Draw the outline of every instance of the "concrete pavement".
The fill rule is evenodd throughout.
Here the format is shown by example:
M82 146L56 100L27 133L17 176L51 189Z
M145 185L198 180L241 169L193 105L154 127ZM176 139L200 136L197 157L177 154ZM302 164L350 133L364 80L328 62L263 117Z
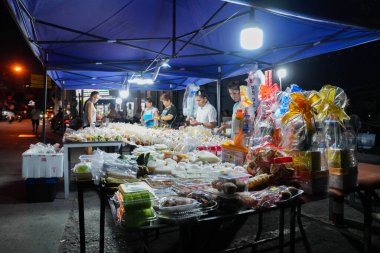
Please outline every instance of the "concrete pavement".
M53 202L41 203L26 203L26 193L25 186L22 176L22 153L29 148L30 144L36 143L40 141L39 137L32 135L32 128L30 120L24 120L21 122L14 122L10 124L7 122L0 122L0 228L0 238L1 252L57 252L61 240L65 225L69 217L70 211L73 208L74 200L57 199ZM55 139L59 141L60 137L49 132L48 136L51 141ZM25 138L19 136L23 134L32 136ZM42 128L40 125L39 133L41 136Z

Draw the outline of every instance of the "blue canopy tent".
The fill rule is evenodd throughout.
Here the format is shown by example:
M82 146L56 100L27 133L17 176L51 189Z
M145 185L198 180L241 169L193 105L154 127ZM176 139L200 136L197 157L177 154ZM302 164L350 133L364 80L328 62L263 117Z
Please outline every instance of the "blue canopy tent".
M258 64L259 68L266 68L293 61L358 45L380 39L380 30L373 30L304 16L279 10L258 7L252 8L252 1L188 0L83 0L79 1L67 0L44 1L40 0L7 0L9 9L34 53L46 67L47 72L56 83L65 89L75 89L96 88L119 89L133 76L140 75L148 78L158 73L154 85L131 85L131 89L168 90L184 89L188 83L204 84L232 76L245 74L252 64ZM264 31L264 40L262 48L250 51L241 49L239 39L240 31L249 20L249 14L254 8L255 20ZM163 60L169 60L170 68L159 68ZM220 81L216 87L220 95Z

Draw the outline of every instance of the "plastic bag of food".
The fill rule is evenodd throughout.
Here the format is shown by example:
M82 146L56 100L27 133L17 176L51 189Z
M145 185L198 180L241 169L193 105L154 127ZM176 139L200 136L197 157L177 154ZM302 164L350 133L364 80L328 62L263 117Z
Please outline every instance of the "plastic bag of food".
M220 158L217 157L217 156L210 152L205 150L202 150L197 153L198 158L196 159L199 161L211 163L216 163L220 162Z
M33 144L31 144L29 148L24 154L32 155L35 154L54 154L60 152L59 145L58 143L53 145L49 144L45 144L40 142L39 143Z

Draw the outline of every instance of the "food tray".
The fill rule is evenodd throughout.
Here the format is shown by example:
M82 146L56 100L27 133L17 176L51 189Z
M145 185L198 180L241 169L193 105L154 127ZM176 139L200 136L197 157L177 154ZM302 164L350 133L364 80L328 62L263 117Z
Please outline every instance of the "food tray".
M108 199L108 203L109 203L113 219L116 225L122 228L132 228L124 225L123 222L120 221L117 216L117 206L118 204L114 198L113 197ZM155 212L153 217L144 219L144 221L141 225L140 227L143 226L148 226L153 224L157 219L158 218L156 213Z
M226 174L222 173L221 172L218 176L218 179L223 182L231 182L235 184L239 182L241 182L246 183L250 177L252 175L248 174L239 172L230 172Z
M154 206L154 210L162 214L167 214L169 213L174 214L172 213L187 212L196 209L200 204L199 202L194 199L187 198L175 196L167 196L169 197L164 197L157 201L155 205ZM179 205L164 207L166 206L162 206L162 203L166 201L170 201L171 200L175 202L176 201L185 201L189 203L187 204Z
M288 199L279 201L277 204L277 205L281 206L279 205L284 205L292 201L293 201L301 196L304 192L302 189L299 189L297 194L293 195Z
M158 188L165 188L170 187L176 184L175 178L169 175L161 175L159 176L148 176L148 178L144 179L150 187L157 189Z
M210 185L210 182L203 179L197 178L188 178L186 179L178 179L176 180L179 186L180 185L188 186L201 185Z
M215 200L211 200L213 201L210 201L210 205L206 207L201 207L200 210L205 213L213 211L217 209L218 208L218 204Z
M210 188L210 184L199 184L195 185L177 185L172 187L173 191L175 191L178 195L182 196L186 196L193 191L198 190L204 190L208 188Z
M187 222L193 220L197 220L200 216L205 215L205 214L206 213L199 209L193 209L195 210L184 212L179 212L171 214L157 212L157 215L158 219L164 222L169 223L180 223Z

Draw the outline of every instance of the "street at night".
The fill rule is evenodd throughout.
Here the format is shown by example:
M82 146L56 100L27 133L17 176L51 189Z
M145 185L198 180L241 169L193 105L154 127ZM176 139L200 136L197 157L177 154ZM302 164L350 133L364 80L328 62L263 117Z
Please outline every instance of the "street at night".
M380 51L380 0L303 0L274 1L232 0L132 0L117 1L95 0L68 1L24 0L0 1L0 162L0 252L44 253L127 252L175 253L220 252L306 252L362 253L380 252Z

